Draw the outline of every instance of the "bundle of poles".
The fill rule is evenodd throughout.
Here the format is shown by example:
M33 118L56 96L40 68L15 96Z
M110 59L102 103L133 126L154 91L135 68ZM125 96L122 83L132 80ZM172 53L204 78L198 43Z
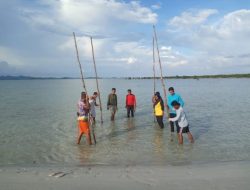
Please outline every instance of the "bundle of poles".
M163 76L163 72L161 60L160 55L158 43L158 40L155 26L153 24L153 68L154 84L154 93L155 95L156 87L156 72L155 68L156 64L155 53L155 49L157 50L158 64L159 64L160 72L160 77L163 90L164 94L164 105L167 111L167 112L166 116L168 120L169 116L169 107L167 105L167 92L165 82ZM155 122L155 119L154 120Z
M101 94L99 89L99 85L97 71L95 57L94 51L93 40L91 36L90 35L90 40L92 52L92 56L94 68L95 74L96 83L96 87L97 89L99 102L100 112L101 113L100 116L101 123L103 123L103 114L102 109ZM77 60L79 67L83 88L87 95L88 97L88 92L86 86L86 84L84 78L82 67L80 60L78 48L77 43L76 37L74 31L73 34L75 44L76 54ZM94 130L92 126L90 124L91 128L91 131L93 136L94 142L96 145L96 140Z

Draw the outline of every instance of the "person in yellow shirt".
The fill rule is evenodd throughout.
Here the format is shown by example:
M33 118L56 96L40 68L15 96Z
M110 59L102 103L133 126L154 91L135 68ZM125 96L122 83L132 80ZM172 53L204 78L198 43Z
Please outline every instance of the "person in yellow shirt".
M159 92L156 92L153 98L153 102L154 112L157 122L162 130L164 127L163 119L164 111L164 103L161 96Z

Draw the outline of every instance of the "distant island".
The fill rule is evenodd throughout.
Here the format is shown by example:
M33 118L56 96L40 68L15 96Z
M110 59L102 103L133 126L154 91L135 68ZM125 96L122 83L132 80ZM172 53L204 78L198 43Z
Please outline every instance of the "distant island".
M229 74L211 75L199 75L185 76L187 75L179 76L180 75L174 76L165 76L162 78L167 79L195 79L200 80L198 79L213 78L250 78L250 73L248 74ZM8 76L0 76L0 80L50 80L75 79L79 79L81 78L75 77L41 77L23 76L12 76L6 75ZM146 79L153 79L153 77L103 77L99 77L99 79L122 79L133 80L137 79L141 80ZM86 79L94 79L94 77L86 77ZM160 77L156 77L156 79L160 79Z

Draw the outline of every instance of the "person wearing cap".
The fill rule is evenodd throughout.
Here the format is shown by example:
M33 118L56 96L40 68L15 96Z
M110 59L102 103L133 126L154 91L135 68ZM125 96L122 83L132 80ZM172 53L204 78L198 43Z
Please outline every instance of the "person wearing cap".
M107 104L107 109L110 110L111 114L111 121L114 121L116 112L118 108L117 107L117 100L116 89L114 88L112 88L112 92L109 94Z
M136 96L133 94L132 93L131 89L128 89L128 94L126 96L125 108L127 109L127 115L128 119L130 116L130 112L131 114L131 116L134 117L134 113L136 108Z
M169 90L169 94L168 96L167 103L169 110L169 117L172 118L176 117L176 111L172 105L172 102L175 101L179 103L182 108L184 106L184 102L179 94L175 93L175 91L173 87L171 87L167 90ZM177 131L178 131L179 126L177 120L176 122L170 121L170 128L171 132L174 132L174 123L175 123Z
M81 139L83 134L87 135L86 136L86 139L89 145L91 145L92 144L91 139L89 124L88 118L90 107L88 98L86 93L85 92L81 92L81 97L77 105L77 109L78 109L77 113L78 119L77 117L78 123L78 133L77 144L80 144Z
M162 130L164 127L163 119L164 113L164 103L161 96L159 92L156 92L153 97L152 101L153 101L154 112L157 122Z

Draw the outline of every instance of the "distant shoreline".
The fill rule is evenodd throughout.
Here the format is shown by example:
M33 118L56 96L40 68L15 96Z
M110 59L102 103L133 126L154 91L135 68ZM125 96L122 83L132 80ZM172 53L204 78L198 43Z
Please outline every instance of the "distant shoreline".
M178 76L180 75L174 76L165 76L162 78L167 79L194 79L198 80L201 79L226 78L250 78L250 73L248 74L229 74L211 75L188 75ZM9 76L0 76L0 80L62 80L75 79L79 79L81 78L73 77L41 77L23 76L11 76L7 75ZM99 79L119 79L136 80L153 79L153 77L99 77ZM86 77L86 79L94 79L94 77ZM160 79L160 77L156 77L156 79Z

